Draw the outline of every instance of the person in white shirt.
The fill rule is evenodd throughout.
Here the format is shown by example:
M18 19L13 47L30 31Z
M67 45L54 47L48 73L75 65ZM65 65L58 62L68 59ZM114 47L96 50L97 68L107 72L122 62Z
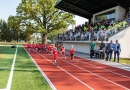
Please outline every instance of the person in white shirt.
M77 33L75 33L74 38L76 42L77 39Z
M81 38L82 42L84 39L84 35L85 34L81 33Z
M70 32L70 40L72 40L72 32Z

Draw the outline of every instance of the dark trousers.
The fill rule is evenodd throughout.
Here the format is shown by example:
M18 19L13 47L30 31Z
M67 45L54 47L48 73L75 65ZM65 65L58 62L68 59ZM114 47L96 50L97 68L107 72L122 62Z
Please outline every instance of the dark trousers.
M94 57L94 50L90 50L90 57L91 59L93 55Z
M116 55L117 57L117 62L119 63L120 58L119 55L120 57L120 52L116 51L114 51L114 63L116 60Z
M106 52L106 61L108 61L108 58L110 62L111 60L113 51L111 50L110 50Z

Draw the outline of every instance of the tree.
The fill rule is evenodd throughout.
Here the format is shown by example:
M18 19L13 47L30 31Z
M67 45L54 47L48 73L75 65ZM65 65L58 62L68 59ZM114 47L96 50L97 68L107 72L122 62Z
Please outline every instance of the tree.
M23 35L24 32L22 28L23 27L20 19L20 16L9 16L8 19L8 27L9 27L13 37L13 40L17 40L18 43L20 37L23 39L24 36Z
M7 22L1 19L0 22L0 32L1 40L4 41L11 41L12 38L10 38L11 36L11 32L8 26Z
M61 10L54 8L54 5L56 1L54 0L22 0L22 3L18 4L20 5L18 6L16 12L17 10L17 15L20 16L22 23L23 23L29 28L36 31L36 32L40 32L42 35L43 39L43 43L46 43L47 37L48 34L53 31L58 30L62 28L67 28L70 24L74 24L75 23L74 19L73 21L74 15L71 14L62 10Z

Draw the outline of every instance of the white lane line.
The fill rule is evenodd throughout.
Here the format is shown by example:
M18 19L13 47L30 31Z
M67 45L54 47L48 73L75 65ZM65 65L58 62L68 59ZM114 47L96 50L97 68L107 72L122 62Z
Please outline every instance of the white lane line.
M16 49L13 61L12 65L11 70L8 81L6 88L6 90L10 90L11 89L11 85L13 77L14 68L16 59L18 47L18 46L17 44Z
M130 89L121 85L110 80L96 74L90 71L85 69L73 64L68 62L64 60L63 61L67 63L80 69L90 73L94 75L107 81L112 83L125 89L126 90L130 90Z
M32 57L24 47L23 45L23 47L31 59L38 69L42 75L46 80L48 84L49 84L52 89L53 90L57 90L50 80L49 79L41 69Z
M84 85L90 89L90 90L94 90L94 89L79 79L74 76L70 73L65 70L59 66L56 66L59 68L63 71L71 76ZM56 65L49 59L48 59L42 55L38 53L40 56L44 58L50 62L54 65Z
M108 65L108 64L97 61L90 59L92 60L88 59L87 59L83 57L76 55L77 57L85 59L89 61L91 61L101 64L105 64L103 65L109 66L120 69L127 71L129 71L130 73L130 70L124 69L116 66ZM130 68L130 66L129 67L127 64L128 68ZM125 65L125 66L126 66L126 65Z
M114 72L110 70L99 67L86 62L81 61L79 62L84 63L91 66L101 69L105 71L111 72L112 73L123 77L128 78L130 79L130 77L128 76L123 75L119 73Z
M77 60L83 63L87 64L91 66L93 66L100 69L110 72L114 74L119 75L126 78L130 78L129 76L126 76L122 74L114 72L110 70L99 67L95 65L89 64L91 63L81 61L77 59L74 60ZM90 61L90 60L87 59L82 57L77 56L77 57ZM99 63L99 64L101 63L97 62L95 63ZM107 66L109 65L103 64ZM91 61L93 62L94 62L96 61ZM112 67L111 65L110 67ZM115 67L114 66L114 68L115 68Z

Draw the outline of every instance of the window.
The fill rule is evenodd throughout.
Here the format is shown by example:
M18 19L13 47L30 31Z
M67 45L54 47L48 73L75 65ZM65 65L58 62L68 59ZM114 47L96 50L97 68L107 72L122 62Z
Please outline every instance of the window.
M114 19L115 17L115 10L111 10L113 11L109 11L95 16L95 22L99 22L100 21L110 19Z

